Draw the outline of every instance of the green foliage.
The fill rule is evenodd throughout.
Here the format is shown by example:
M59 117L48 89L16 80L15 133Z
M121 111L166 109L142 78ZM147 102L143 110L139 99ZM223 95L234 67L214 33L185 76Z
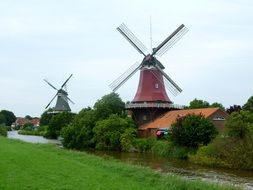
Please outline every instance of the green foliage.
M252 136L248 136L243 139L240 139L232 137L219 137L217 138L211 143L207 146L202 147L198 150L196 155L190 157L190 160L195 163L212 166L216 166L223 167L238 169L253 170L253 140Z
M7 110L4 110L0 111L0 124L3 124L7 126L12 126L10 125L16 121L16 117L13 112Z
M253 113L249 111L241 111L239 112L233 112L227 120L226 123L226 125L228 133L229 136L243 139L247 135L253 132Z
M40 125L44 126L45 125L49 125L50 120L51 120L54 115L55 114L49 113L53 111L53 109L49 108L48 110L44 111L42 115L41 116L40 121Z
M149 152L156 142L157 140L154 138L137 138L136 140L135 138L134 144L135 148L139 151L137 152Z
M244 108L242 109L248 111L253 112L253 96L251 96L243 106L242 108Z
M176 123L172 124L171 132L171 136L173 141L174 142L180 146L183 146L191 148L196 148L200 145L202 144L207 145L218 133L217 129L214 126L209 120L205 118L201 115L189 114L188 116L182 117L177 118Z
M33 128L31 124L30 127L28 124L28 127L23 127L22 130L20 130L19 129L18 134L27 135L33 135L40 136L44 136L46 132L48 126L38 126L37 128Z
M64 147L68 148L81 150L85 148L92 147L94 147L94 144L92 140L93 138L93 129L95 126L96 119L94 110L88 109L83 109L76 115L72 123L66 127L64 127L61 131L61 136L63 137L63 141L62 142Z
M125 129L125 130L123 134L121 134L120 139L120 143L123 151L130 152L134 150L135 149L133 145L134 143L134 141L137 135L137 129L135 128L129 128Z
M253 170L253 113L249 111L243 111L238 112L233 112L227 120L226 125L227 134L221 136L217 138L211 143L205 147L201 147L198 151L196 155L191 157L191 160L196 163L214 166L219 166L238 169L242 169Z
M127 117L125 118L121 118L120 116L113 114L114 115L110 115L108 119L105 119L97 122L96 125L93 130L94 134L94 141L96 144L96 148L98 149L117 150L121 150L121 145L120 140L121 136L125 131L128 128L134 128L134 124L132 120L131 119Z
M208 102L203 100L199 100L195 98L194 100L190 102L190 104L188 108L191 109L203 108L207 108L211 107L215 108L217 107L224 111L225 111L225 109L223 105L221 103L215 102L211 104Z
M50 121L46 132L45 135L45 137L49 138L56 139L60 134L61 129L65 127L72 122L73 118L74 118L74 114L69 112L61 112L63 113L59 113L53 116Z
M208 107L219 108L224 111L225 111L225 108L221 103L215 102L213 103Z
M0 125L0 136L8 137L7 136L7 127L3 125Z
M100 148L111 149L109 148L115 149L114 143L118 143L117 146L120 147L120 136L117 136L117 132L112 132L110 127L108 121L104 121L109 129L107 134L112 133L110 137L111 138L109 143L105 142L101 142L99 136L94 137L94 128L99 121L107 120L110 115L114 114L118 115L114 117L121 118L126 121L130 125L134 125L133 122L128 119L126 119L125 106L124 102L120 99L119 95L115 93L110 94L106 95L96 102L93 109L89 108L89 107L84 109L77 115L72 123L66 127L62 129L61 134L63 138L63 146L67 148L76 149L82 149L90 147L94 147L97 142L96 148ZM125 135L124 139L122 136L122 142L125 147L123 148L128 149L130 145L128 143L131 143L131 137L130 132ZM98 128L102 128L103 124L99 123L100 126L96 128L96 134L100 133L102 134L101 138L105 138L103 132ZM127 136L130 138L127 143ZM124 133L121 130L120 135ZM102 146L103 143L107 146ZM115 127L115 123L113 123L114 128ZM111 143L114 145L109 145Z
M188 154L192 152L192 149L186 147L178 146L172 142L171 141L167 141L164 140L160 141L155 141L151 149L151 152L156 155L163 156L161 157L173 158L186 159L188 158Z
M111 93L102 97L101 99L96 102L94 106L94 110L96 111L96 116L98 120L106 119L107 118L112 114L116 114L121 115L125 113L125 105L123 101L121 99L118 94L113 92L114 93Z
M33 124L31 123L25 123L22 128L22 130L30 131L33 130Z
M190 104L189 108L191 109L202 108L206 108L210 106L210 105L207 101L199 100L195 98L194 100L190 102Z

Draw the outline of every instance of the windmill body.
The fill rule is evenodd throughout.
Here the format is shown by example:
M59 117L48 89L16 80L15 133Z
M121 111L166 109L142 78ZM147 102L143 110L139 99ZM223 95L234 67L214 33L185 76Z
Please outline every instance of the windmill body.
M140 70L140 75L138 88L134 98L131 102L126 105L126 109L130 111L133 118L139 126L154 119L169 110L174 109L179 109L183 107L174 105L168 96L165 87L174 95L179 94L183 90L163 71L165 68L161 62L155 56L161 56L179 40L188 30L183 24L181 25L169 36L158 46L149 54L144 53L147 49L139 39L127 28L125 24L121 24L117 29L129 42L138 52L144 56L144 57L141 63L136 63L132 66L109 86L115 91L119 88L132 76L138 71Z
M57 93L57 99L55 107L52 109L56 112L63 112L65 111L70 112L71 110L71 109L69 105L68 100L65 98L64 97L68 96L68 93L67 92L63 90L59 90Z
M66 85L69 80L72 76L72 73L69 78L63 83L60 89L58 89L55 87L45 79L43 80L47 83L55 90L58 92L55 95L48 104L45 109L47 109L56 97L57 97L57 99L55 107L53 107L53 113L66 112L70 112L71 110L71 109L68 102L74 103L69 97L68 99L68 95L67 91L63 90L64 87L66 87Z
M139 83L137 91L133 100L132 99L132 103L152 102L172 103L167 94L165 89L163 77L161 73L155 68L154 67L150 68L145 68L145 67L140 70L140 72Z

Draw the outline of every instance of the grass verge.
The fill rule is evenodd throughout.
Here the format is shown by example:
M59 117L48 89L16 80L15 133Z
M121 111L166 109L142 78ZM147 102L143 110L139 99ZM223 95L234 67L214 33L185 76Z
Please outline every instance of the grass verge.
M68 190L75 189L111 189L109 190L118 189L144 189L146 190L153 189L157 190L162 189L178 190L185 189L194 190L203 189L207 190L220 189L235 189L237 188L213 184L209 184L199 181L188 181L175 176L163 174L154 171L150 169L138 166L134 166L116 161L109 158L106 160L102 158L81 152L73 151L62 149L52 145L35 144L31 144L15 140L7 139L0 136L0 189L6 190L7 189L11 190L36 189L36 190L43 189L52 190L64 189Z

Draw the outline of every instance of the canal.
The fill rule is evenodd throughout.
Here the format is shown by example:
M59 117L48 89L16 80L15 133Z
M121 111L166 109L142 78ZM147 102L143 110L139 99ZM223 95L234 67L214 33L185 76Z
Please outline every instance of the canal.
M205 181L222 183L229 184L237 185L242 187L246 190L253 190L253 171L243 171L215 168L206 167L198 165L193 164L186 161L169 159L164 158L150 154L145 153L127 153L123 152L103 151L89 151L89 153L102 157L106 158L111 157L120 161L152 168L161 172L175 174L191 180L198 179ZM32 143L51 143L61 145L60 140L52 140L48 139L38 136L24 135L20 135L15 131L9 131L8 134L8 138L20 139L20 140Z

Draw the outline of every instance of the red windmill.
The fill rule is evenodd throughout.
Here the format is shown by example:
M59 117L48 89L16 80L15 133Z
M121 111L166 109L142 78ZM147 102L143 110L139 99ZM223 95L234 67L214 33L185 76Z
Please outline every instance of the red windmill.
M172 102L169 98L166 92L165 87L174 95L179 94L183 90L162 70L165 68L161 62L155 57L156 55L161 56L179 40L188 30L183 24L181 25L156 48L153 48L153 50L149 55L144 53L147 49L139 39L128 29L123 22L117 29L130 43L138 52L144 56L144 58L141 63L136 63L132 66L109 86L115 91L119 88L132 76L140 69L140 76L138 88L135 96L131 103L127 104L126 107L127 109L132 111L132 114L136 122L140 125L151 120L165 112L171 109L179 109Z

